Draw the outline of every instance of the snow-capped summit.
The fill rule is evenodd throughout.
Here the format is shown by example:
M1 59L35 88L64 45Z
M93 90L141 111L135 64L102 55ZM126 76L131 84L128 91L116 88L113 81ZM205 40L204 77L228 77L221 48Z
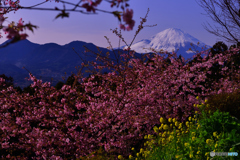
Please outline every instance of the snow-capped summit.
M194 51L194 47L195 47L197 51L202 51L202 47L204 47L205 49L205 44L207 49L211 48L211 46L207 45L192 36L185 32L179 29L175 28L170 28L160 32L148 39L144 39L137 42L133 44L130 48L136 52L139 53L146 53L153 52L149 49L151 48L156 49L154 50L159 51L161 50L165 52L166 51L171 52L173 51L177 52L177 56L182 55L186 60L186 58L190 58L196 53L193 51L189 51L188 51L190 47ZM122 46L121 49L123 49L127 47L128 46ZM190 44L191 42L194 46L193 48ZM199 41L199 46L198 44Z

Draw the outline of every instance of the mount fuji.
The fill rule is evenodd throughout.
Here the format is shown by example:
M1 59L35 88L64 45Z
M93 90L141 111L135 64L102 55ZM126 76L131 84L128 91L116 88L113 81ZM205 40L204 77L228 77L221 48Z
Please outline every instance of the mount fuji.
M171 54L174 50L177 54L178 57L181 53L181 55L185 60L189 58L192 58L197 52L194 51L198 51L200 52L208 49L213 47L208 45L207 45L189 34L179 29L175 28L170 28L160 32L148 39L143 39L133 44L129 49L133 50L138 53L152 53L153 51L149 49L152 48L156 50L157 52L162 51L164 52L167 51ZM120 47L120 49L125 49L127 48L126 44L125 46ZM191 52L189 49L190 47L192 50ZM190 45L192 42L193 46ZM199 46L198 44L199 41Z

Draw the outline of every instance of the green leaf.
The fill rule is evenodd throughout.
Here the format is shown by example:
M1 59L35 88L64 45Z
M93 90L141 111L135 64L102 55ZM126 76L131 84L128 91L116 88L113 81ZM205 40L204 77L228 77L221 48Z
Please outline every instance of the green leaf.
M69 13L66 13L65 10L62 10L62 13L58 14L55 18L56 19L60 17L64 18L65 17L69 17Z
M24 29L25 27L28 27L30 31L31 30L33 32L33 28L38 28L38 26L35 25L33 25L29 23L25 25L24 25ZM32 28L32 27L34 27Z
M111 12L113 13L115 17L117 17L119 21L121 21L121 17L122 16L119 14L123 12L113 11L115 12Z

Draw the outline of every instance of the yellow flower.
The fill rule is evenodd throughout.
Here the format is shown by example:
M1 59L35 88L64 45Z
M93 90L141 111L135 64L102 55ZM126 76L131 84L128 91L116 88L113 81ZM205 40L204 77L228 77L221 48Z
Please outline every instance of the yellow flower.
M186 148L189 144L188 143L184 143L184 145Z
M143 153L143 149L141 147L140 152L141 153Z
M206 98L205 103L207 103L207 99Z
M169 139L168 137L169 141L170 141L174 139L175 138L171 135L170 137L169 135Z
M200 154L200 151L197 151L197 154Z
M163 126L163 124L161 124L161 127L160 125L159 130L162 130Z
M154 126L154 128L153 128L156 133L157 133L158 129L158 127Z
M169 118L168 121L170 124L172 122L172 118Z
M207 139L206 142L208 145L211 145L213 141L211 139Z
M176 159L180 158L180 155L176 155L175 157Z
M205 156L208 156L209 154L209 152L207 152L206 151Z
M153 136L149 134L148 137L148 139L151 139L152 137Z
M192 141L196 140L196 137L192 137Z
M148 155L150 154L150 151L147 151L145 152L147 156Z
M165 138L162 138L162 143L166 142L165 141Z
M139 153L135 154L138 156L136 157L139 157Z
M197 95L196 99L198 100L199 98Z
M179 129L183 128L182 127L182 123L179 123Z
M192 132L192 136L195 136L197 134L194 132Z
M124 158L120 155L119 154L118 159L121 159Z
M131 149L134 150L134 148Z
M164 130L168 130L168 125L164 125L163 128Z
M172 122L173 120L173 123L176 122L176 118L173 118Z
M189 155L189 158L193 158L193 154L191 152Z
M188 120L191 121L191 117L189 117Z
M133 158L132 155L129 155L129 159Z
M162 135L162 137L165 137L166 135L165 131Z
M175 122L175 126L178 127L179 126L179 122Z
M164 118L161 117L160 120L161 123L164 123L165 119L164 121Z
M217 132L213 132L213 136L216 137L217 137Z

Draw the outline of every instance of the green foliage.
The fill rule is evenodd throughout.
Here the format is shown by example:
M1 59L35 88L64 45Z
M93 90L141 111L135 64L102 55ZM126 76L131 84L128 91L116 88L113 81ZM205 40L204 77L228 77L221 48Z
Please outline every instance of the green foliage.
M237 118L238 119L240 119L240 113L239 115L240 109L240 90L238 89L239 90L232 92L234 93L222 93L214 95L211 95L207 97L208 101L205 103L210 105L204 109L206 112L210 110L211 111L216 111L217 109L222 112L229 112L230 115Z
M219 145L223 144L224 146L223 150L229 151L228 150L231 148L235 147L234 151L239 151L240 148L239 143L240 125L238 120L231 116L231 114L227 112L222 112L217 108L214 112L208 113L205 112L206 106L203 107L204 113L203 111L203 116L199 122L201 126L198 132L200 132L201 136L198 137L204 137L204 139L208 139L208 138L212 137L212 136L214 132L221 133L218 135L222 135L221 140L215 137L213 138L214 140L219 142Z
M218 41L218 42L214 44L212 48L211 47L212 57L213 57L217 54L223 53L228 50L228 48L226 44L221 41Z
M225 113L218 110L215 112L207 115L204 111L205 105L200 105L201 115L196 115L201 117L197 118L189 118L185 125L188 127L180 127L179 123L172 119L164 120L163 119L162 123L167 126L163 127L154 126L154 130L157 134L157 137L152 135L145 135L145 138L149 141L145 144L147 148L137 149L138 154L131 154L131 158L127 159L127 160L134 159L143 160L178 159L210 159L209 151L222 152L234 152L239 151L240 147L239 139L240 133L240 126L239 121L230 116L229 113ZM190 126L190 124L198 120L197 126ZM170 130L169 125L176 126L174 130ZM229 159L238 159L238 157L229 157ZM126 160L120 156L121 160ZM219 157L215 157L214 159L219 159Z
M114 160L115 158L115 156L113 155L109 155L109 153L106 153L102 147L101 146L98 150L93 152L87 156L78 158L77 160ZM92 157L90 156L95 155Z

